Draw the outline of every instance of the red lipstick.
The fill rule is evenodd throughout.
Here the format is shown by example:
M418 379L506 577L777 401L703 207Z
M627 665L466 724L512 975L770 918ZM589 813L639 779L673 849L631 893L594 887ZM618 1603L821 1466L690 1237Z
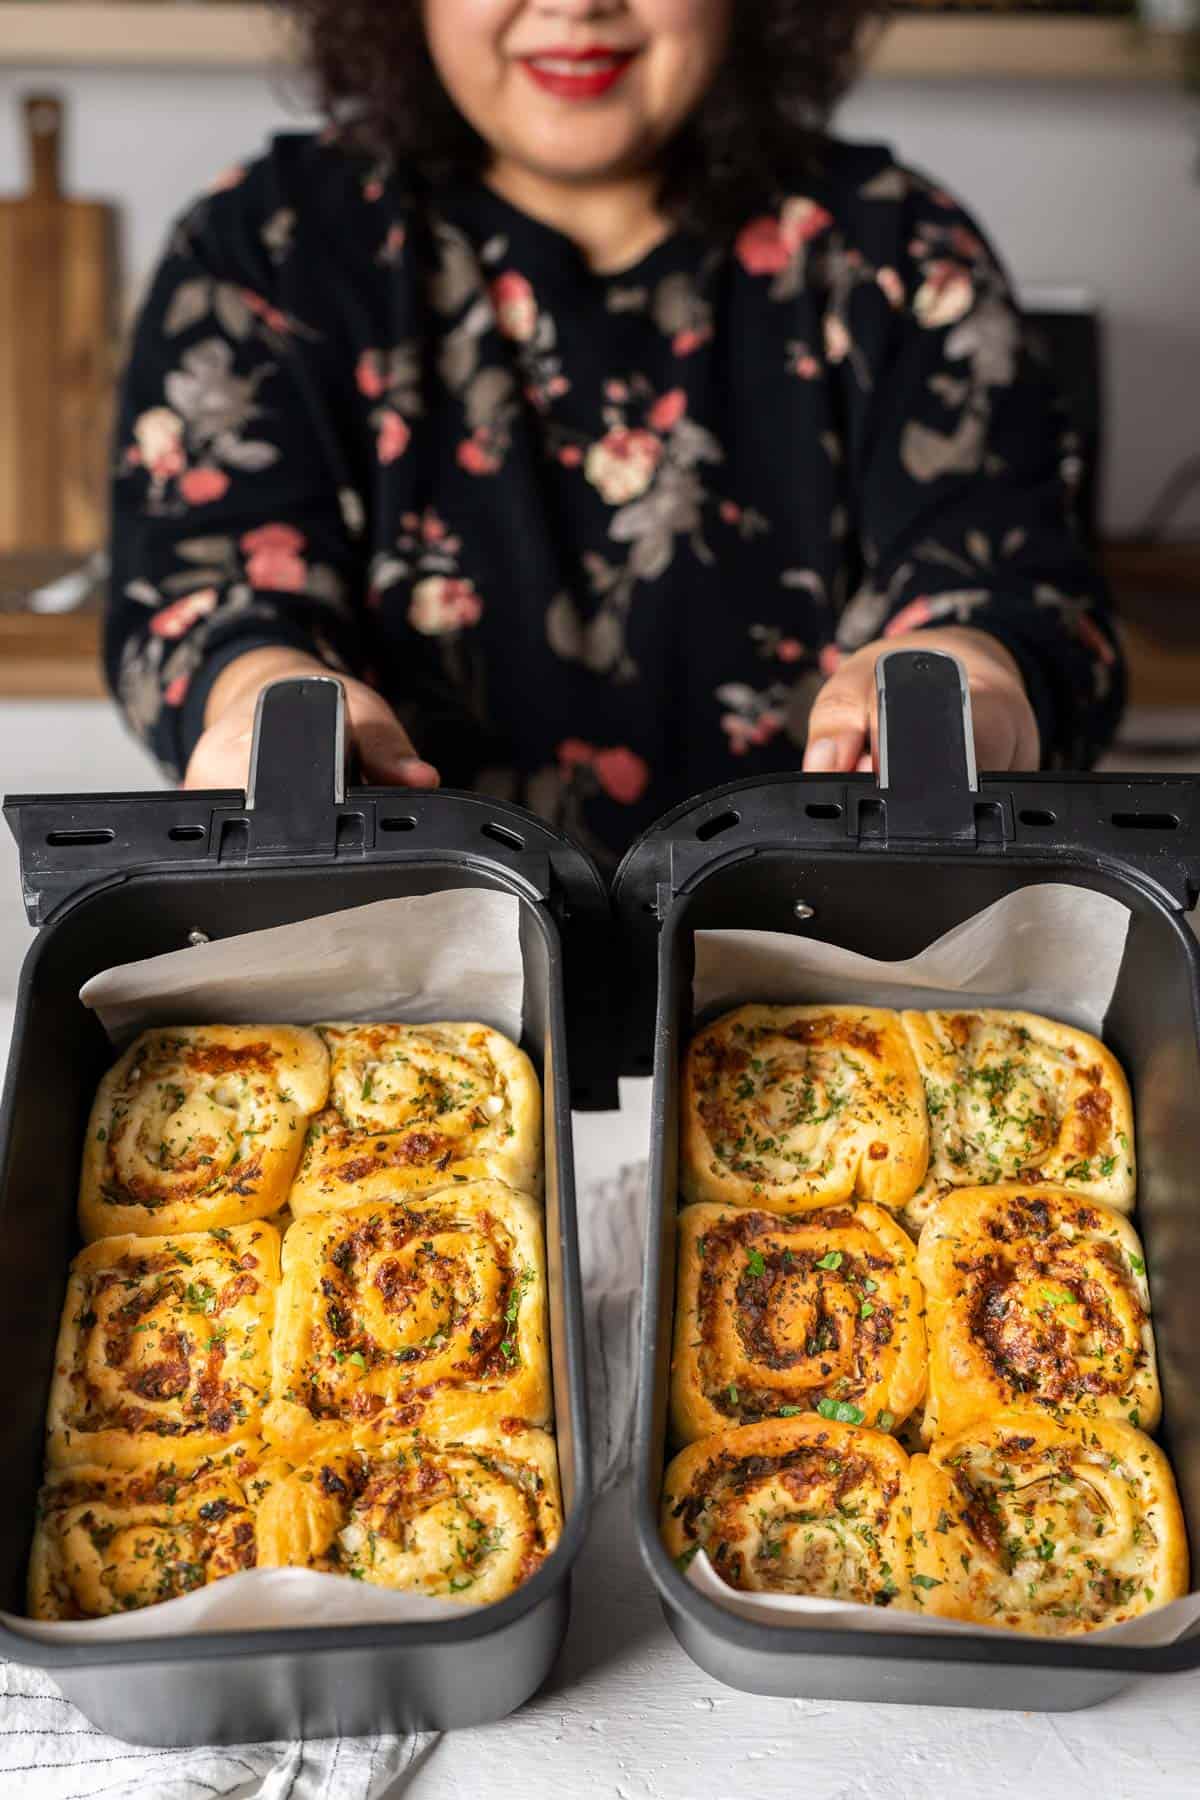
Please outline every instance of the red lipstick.
M520 59L528 75L544 91L565 100L588 100L602 97L619 82L634 59L635 52L617 50L598 45L575 49L548 50Z

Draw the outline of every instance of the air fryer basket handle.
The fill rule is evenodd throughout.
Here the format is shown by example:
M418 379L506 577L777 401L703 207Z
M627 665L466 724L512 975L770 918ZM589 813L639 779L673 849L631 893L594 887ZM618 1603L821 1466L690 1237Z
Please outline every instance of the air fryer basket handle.
M245 809L252 814L255 846L260 853L281 853L317 847L327 835L330 808L344 803L346 780L345 694L341 682L331 676L288 678L270 684L260 692L256 709Z
M878 786L886 808L886 832L889 840L950 841L975 839L974 801L978 788L969 689L965 670L959 660L942 651L898 648L881 656L875 668L878 706Z

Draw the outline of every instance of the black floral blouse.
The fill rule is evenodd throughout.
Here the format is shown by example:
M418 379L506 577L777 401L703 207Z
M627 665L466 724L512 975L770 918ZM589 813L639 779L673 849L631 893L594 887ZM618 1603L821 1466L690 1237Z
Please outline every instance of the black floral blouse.
M723 780L799 766L813 696L844 654L881 635L933 624L968 623L1000 637L1021 663L1051 763L1085 766L1110 734L1120 703L1120 667L1100 586L1068 520L1072 453L991 251L956 202L876 148L832 145L806 189L765 205L725 251L679 231L622 275L595 275L570 241L475 184L422 196L392 170L309 135L286 135L250 168L234 170L180 222L145 308L125 384L117 456L108 674L130 721L170 771L185 766L216 671L251 646L292 644L379 686L448 784L515 799L560 822L607 861L668 806Z

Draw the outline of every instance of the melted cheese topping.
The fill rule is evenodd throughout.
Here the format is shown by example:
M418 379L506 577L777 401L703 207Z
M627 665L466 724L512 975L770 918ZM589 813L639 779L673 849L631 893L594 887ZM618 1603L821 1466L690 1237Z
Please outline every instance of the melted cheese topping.
M924 1307L910 1240L889 1215L866 1202L790 1216L707 1206L686 1207L680 1219L679 1280L672 1396L675 1433L687 1442L738 1422L837 1405L847 1409L851 1421L893 1430L921 1400L925 1385Z
M516 1431L509 1435L476 1433L459 1442L434 1442L412 1433L367 1450L341 1449L321 1455L278 1484L263 1509L260 1531L262 1567L292 1565L351 1576L380 1586L479 1606L503 1598L535 1573L557 1542L561 1527L553 1441L541 1431Z
M911 1467L915 1567L926 1579L926 1609L937 1614L1050 1635L1071 1635L1121 1623L1187 1592L1186 1538L1172 1475L1163 1453L1141 1432L1111 1420L1059 1424L1012 1411L936 1444Z
M185 1459L213 1454L258 1428L270 1373L270 1338L279 1273L279 1236L271 1225L261 1223L169 1238L101 1240L82 1251L72 1266L60 1331L48 1419L48 1454L52 1464L104 1462L127 1467L159 1461L166 1450Z
M518 1047L485 1026L469 1024L324 1025L318 1028L329 1050L332 1074L329 1105L310 1125L300 1170L291 1197L296 1214L356 1203L358 1183L377 1173L389 1171L397 1188L428 1192L459 1175L469 1178L495 1176L528 1193L541 1192L540 1092L531 1065Z
M975 1420L1007 1407L1123 1418L1150 1431L1161 1413L1145 1264L1137 1235L1127 1221L1107 1208L1055 1187L1002 1184L992 1188L956 1192L939 1203L922 1232L917 1265L929 1298L931 1347L930 1394L924 1429L926 1438L956 1433Z
M737 1427L686 1448L668 1467L664 1485L662 1527L666 1548L684 1565L702 1547L720 1577L736 1589L812 1595L876 1605L908 1603L908 1528L903 1501L907 1456L894 1440L878 1432L807 1418Z
M32 1617L47 1620L79 1620L118 1614L183 1595L218 1579L256 1566L256 1515L273 1473L257 1445L249 1441L185 1471L167 1463L129 1472L89 1466L52 1475L42 1492L30 1570L29 1611Z
M896 1014L870 1008L747 1006L718 1020L692 1040L686 1068L681 1178L685 1198L797 1211L858 1196L896 1207L908 1199L926 1171L927 1132L921 1085L913 1058Z
M953 1188L982 1186L1005 1180L1056 1182L1127 1213L1132 1209L1135 1186L1132 1111L1125 1077L1108 1049L1089 1035L1030 1013L988 1011L905 1013L904 1020L924 1081L930 1124L930 1159L927 1177L905 1215L918 1230L938 1197Z
M291 1225L284 1240L284 1274L274 1346L274 1399L266 1415L267 1434L295 1455L307 1455L339 1437L377 1438L403 1427L455 1419L466 1426L507 1415L544 1425L550 1409L540 1215L532 1202L496 1182L458 1184L431 1196L393 1197L384 1178L376 1201L332 1214L316 1215Z

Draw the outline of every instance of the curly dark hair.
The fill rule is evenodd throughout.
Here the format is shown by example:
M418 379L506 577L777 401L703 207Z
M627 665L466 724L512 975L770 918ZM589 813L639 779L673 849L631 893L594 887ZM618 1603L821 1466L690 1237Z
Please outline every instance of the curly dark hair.
M661 204L679 222L718 237L736 229L754 207L811 168L834 105L855 75L863 26L889 10L889 0L736 0L735 21L723 66L703 100L668 147L662 162ZM278 0L276 4L299 28L307 66L315 78L322 107L355 146L388 156L434 185L479 170L486 146L447 95L429 56L418 0Z

